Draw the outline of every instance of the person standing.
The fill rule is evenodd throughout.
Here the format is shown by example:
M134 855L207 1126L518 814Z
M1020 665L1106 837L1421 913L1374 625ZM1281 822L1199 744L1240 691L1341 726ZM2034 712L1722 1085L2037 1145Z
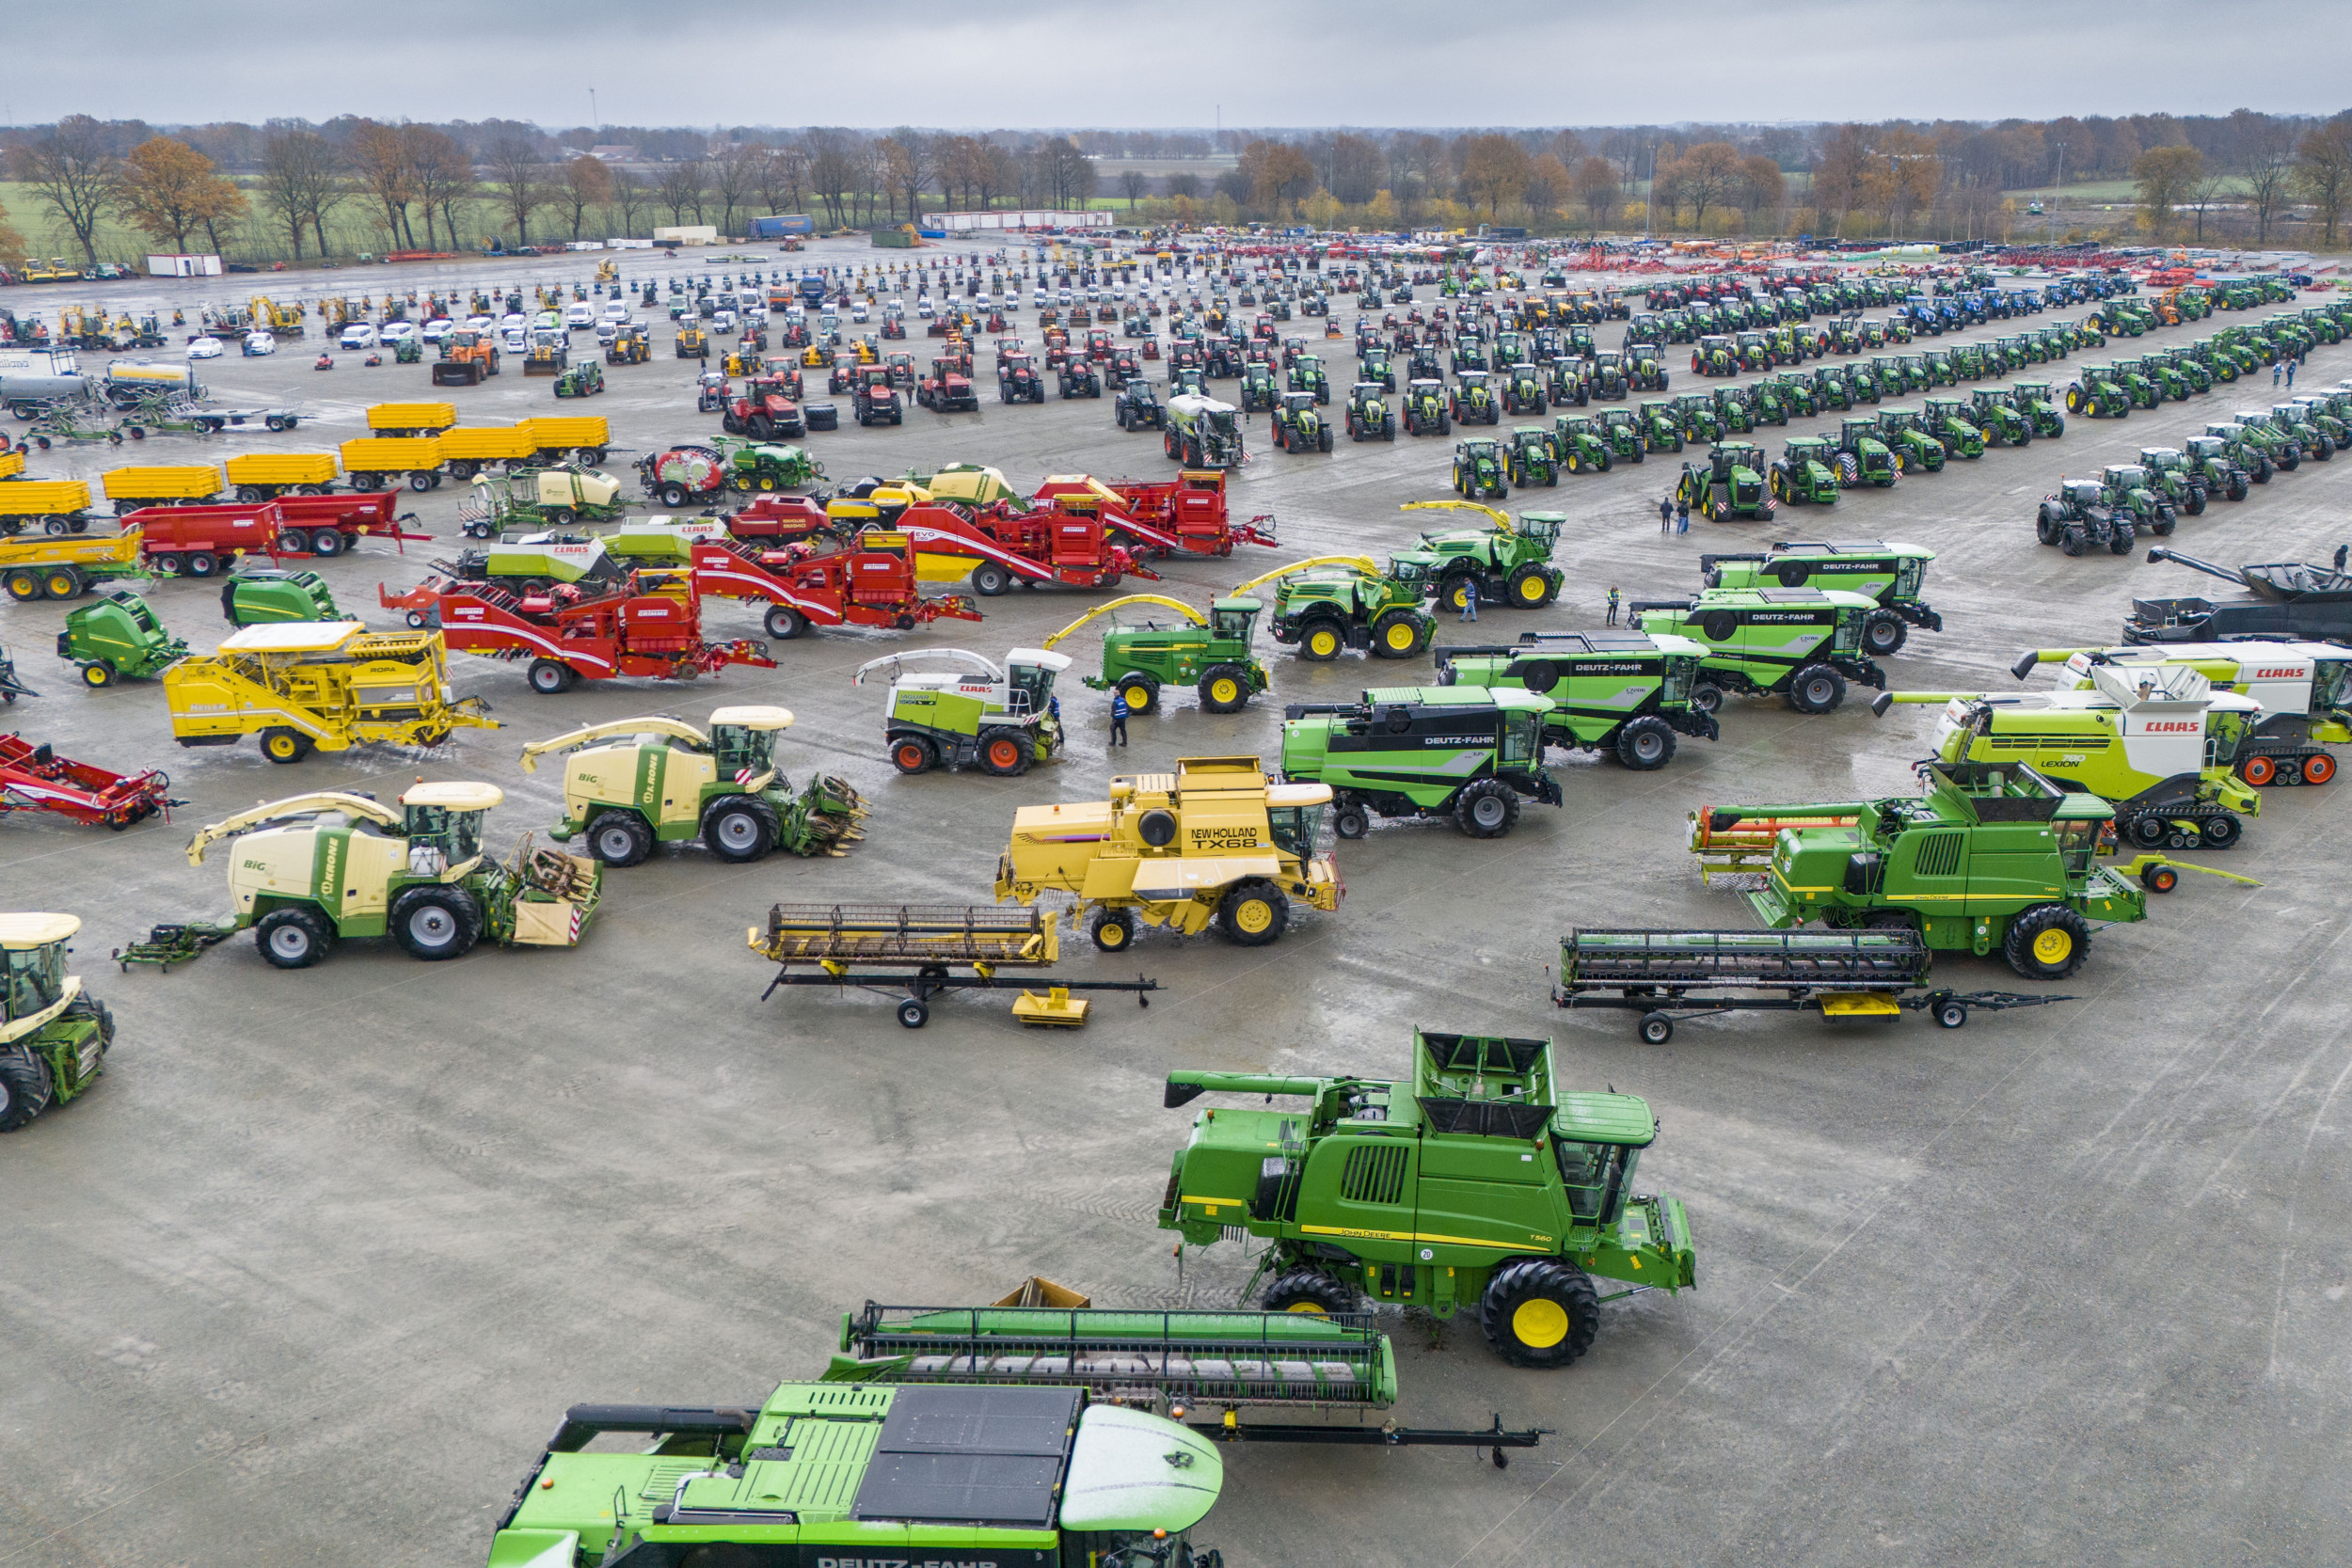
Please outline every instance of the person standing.
M1687 533L1689 515L1689 502L1687 497L1677 495L1676 502L1676 531L1677 534Z
M1127 691L1123 687L1113 691L1111 709L1111 728L1109 745L1122 747L1128 746L1127 723L1129 715Z
M2286 388L2291 391L2294 388L2297 360L2290 358L2286 364L2284 380Z
M2335 571L2342 575L2346 569L2347 556L2352 556L2352 546L2340 545L2334 553L2333 562Z
M1606 626L1613 627L1618 624L1618 615L1620 605L1620 595L1618 588L1613 584L1609 591L1606 603Z
M1464 579L1463 592L1463 608L1459 620L1462 624L1477 622L1478 590L1475 578L1469 578Z
M1661 499L1659 508L1661 521L1661 534L1672 531L1674 502L1673 496Z
M2280 385L2283 367L2283 359L2280 357L2274 357L2272 366L2274 389Z

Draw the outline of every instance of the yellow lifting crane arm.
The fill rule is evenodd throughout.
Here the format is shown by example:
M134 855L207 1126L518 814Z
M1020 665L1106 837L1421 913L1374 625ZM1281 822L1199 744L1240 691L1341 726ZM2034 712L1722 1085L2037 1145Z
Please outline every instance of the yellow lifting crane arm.
M520 768L527 773L535 772L539 758L616 736L653 733L681 740L696 748L707 747L708 739L705 733L684 721L669 716L656 715L587 726L522 747L519 759Z
M1400 510L1442 509L1461 509L1483 513L1492 519L1499 531L1507 533L1514 531L1514 523L1509 515L1499 509L1478 502L1463 499L1439 500L1402 503Z
M186 857L192 865L201 865L207 849L214 844L270 821L308 813L334 811L392 828L405 827L405 814L361 796L338 791L322 791L265 803L200 829L190 842Z
M1265 583L1295 573L1317 567L1337 566L1349 568L1367 578L1376 578L1383 575L1377 562L1370 557L1334 556L1311 558L1281 566L1263 574L1234 588L1229 596L1238 597Z
M1125 596L1096 606L1070 625L1041 641L1041 648L1051 650L1060 641L1075 632L1094 619L1126 606L1148 603L1164 607L1181 613L1194 626L1207 626L1207 617L1192 607L1175 599L1156 594L1136 594Z

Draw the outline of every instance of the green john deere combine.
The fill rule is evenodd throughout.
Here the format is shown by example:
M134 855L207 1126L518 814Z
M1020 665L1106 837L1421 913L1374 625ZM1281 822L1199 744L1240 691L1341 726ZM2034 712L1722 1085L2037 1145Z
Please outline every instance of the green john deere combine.
M1280 764L1286 783L1327 784L1333 791L1335 832L1343 840L1364 837L1374 817L1447 818L1474 839L1507 835L1518 819L1522 797L1558 807L1564 800L1558 783L1542 765L1542 720L1551 701L1523 689L1406 688L1366 689L1356 704L1291 705L1285 711Z
M1720 731L1715 718L1692 706L1691 697L1706 649L1686 638L1611 631L1522 633L1516 645L1446 646L1435 650L1440 687L1518 688L1549 696L1553 706L1543 715L1544 740L1568 749L1614 753L1629 769L1648 770L1664 766L1675 754L1677 734L1715 739Z
M1468 1307L1497 1354L1518 1367L1565 1368L1591 1347L1603 1304L1649 1289L1694 1289L1696 1258L1682 1204L1672 1196L1635 1194L1634 1168L1659 1130L1650 1107L1637 1097L1561 1089L1550 1041L1415 1031L1412 1077L1403 1082L1347 1077L1323 1079L1201 1072L1171 1072L1163 1098L1174 1109L1208 1093L1306 1099L1306 1108L1213 1107L1197 1116L1188 1144L1175 1155L1159 1223L1196 1246L1242 1233L1268 1243L1244 1295L1270 1275L1263 1299L1268 1309L1327 1314L1354 1311L1363 1300L1420 1307L1440 1322ZM1602 1296L1595 1276L1628 1287Z

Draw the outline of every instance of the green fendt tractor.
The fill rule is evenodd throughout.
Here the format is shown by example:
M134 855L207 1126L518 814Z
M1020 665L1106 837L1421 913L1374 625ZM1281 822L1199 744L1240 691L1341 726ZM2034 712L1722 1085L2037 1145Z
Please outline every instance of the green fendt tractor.
M1775 499L1795 504L1835 505L1841 490L1836 465L1837 453L1826 437L1813 436L1788 438L1782 457L1772 465L1768 478Z
M1776 511L1777 499L1767 483L1765 459L1760 449L1747 442L1725 442L1709 449L1705 465L1684 463L1675 494L1693 513L1716 522L1727 522L1734 516L1768 521Z
M1768 554L1703 554L1699 561L1704 587L1710 589L1794 588L1811 586L1864 594L1880 608L1865 621L1861 646L1873 657L1890 656L1906 644L1908 625L1941 632L1943 620L1921 596L1925 569L1935 554L1918 546L1889 541L1776 541Z
M2090 687L2020 696L1976 693L1881 693L1872 709L1883 716L1895 703L1945 705L1931 739L1932 756L1945 763L2028 764L2062 784L2109 801L2118 836L2143 848L2228 848L2240 842L2243 816L2259 816L2260 796L2233 772L2235 758L2263 708L2256 699L2213 689L2205 674L2185 664L2156 667L2101 664L2090 669Z
M1563 800L1560 785L1542 765L1542 722L1550 700L1525 689L1405 687L1365 689L1357 703L1289 705L1282 732L1281 767L1286 783L1327 784L1333 791L1335 832L1344 840L1363 837L1375 817L1448 818L1474 839L1507 835L1518 819L1522 797L1558 807Z
M1636 1097L1561 1089L1550 1041L1416 1031L1409 1081L1171 1072L1164 1101L1172 1109L1208 1093L1306 1099L1306 1108L1218 1107L1198 1115L1186 1146L1176 1153L1158 1222L1196 1246L1244 1234L1267 1243L1243 1297L1270 1276L1263 1299L1267 1309L1331 1314L1358 1310L1365 1301L1420 1307L1440 1321L1469 1307L1496 1353L1516 1366L1565 1367L1592 1345L1601 1305L1646 1288L1675 1291L1695 1287L1695 1255L1681 1202L1633 1192L1635 1164L1659 1130L1648 1104ZM1603 1297L1595 1275L1629 1287Z
M1805 715L1831 712L1844 701L1849 680L1878 689L1885 688L1884 673L1862 652L1865 629L1879 606L1862 594L1804 588L1708 589L1687 599L1630 603L1632 629L1684 637L1708 650L1691 701L1701 712L1715 712L1726 692L1784 696L1791 708Z
M1692 707L1691 698L1706 649L1685 638L1610 631L1522 633L1516 645L1446 646L1434 650L1441 687L1518 688L1549 697L1552 706L1543 716L1544 741L1568 749L1615 754L1629 769L1649 770L1665 766L1677 751L1677 734L1714 739L1720 732L1716 719Z
M0 1133L18 1130L54 1104L63 1104L90 1088L104 1069L104 1056L114 1038L114 1023L108 1007L84 990L81 977L66 974L67 942L81 929L79 917L61 913L0 913L0 958L6 965L6 993L0 1005Z
M186 656L188 644L167 633L145 601L129 590L120 590L72 610L56 639L57 657L75 663L86 685L101 689L118 681L151 678Z
M1371 557L1317 557L1280 567L1237 586L1230 597L1241 598L1270 582L1277 584L1268 628L1278 642L1295 647L1301 657L1316 662L1331 661L1351 646L1383 658L1409 658L1427 645L1436 620L1423 607L1427 585L1418 563L1395 562L1386 574Z
M1420 571L1443 610L1458 613L1466 605L1472 581L1481 604L1507 604L1519 609L1539 609L1556 599L1565 573L1549 563L1565 516L1550 512L1525 513L1516 521L1500 509L1459 500L1405 503L1400 510L1456 509L1479 512L1493 521L1493 528L1434 531L1422 534L1414 548L1391 556L1391 576Z
M1163 689L1171 685L1195 685L1202 709L1216 714L1238 711L1257 693L1268 689L1271 676L1252 652L1253 625L1263 604L1255 598L1232 597L1214 600L1207 616L1184 602L1162 595L1137 594L1104 602L1041 641L1047 651L1097 618L1110 615L1113 624L1103 634L1100 674L1082 677L1089 689L1120 691L1132 713L1144 714L1157 709ZM1119 623L1118 611L1141 605L1173 612L1179 619L1174 626L1151 620L1138 626Z
M626 867L643 863L658 843L702 843L723 861L743 864L779 848L800 856L841 853L839 846L864 837L856 824L866 814L858 793L840 777L816 776L797 794L775 762L776 736L793 721L784 707L723 706L712 712L707 732L672 717L649 716L586 726L522 748L521 770L534 773L542 757L564 755L564 818L547 836L561 844L584 835L588 852L606 866Z
M2217 496L2233 502L2246 500L2252 477L2233 460L2231 443L2216 436L2197 436L2187 439L2184 451L2185 461L2193 483L2201 487L2208 498Z
M1997 952L2026 979L2058 979L2074 973L2086 957L2093 927L2143 919L2146 895L2111 868L2093 863L2112 807L2096 795L2074 792L2014 758L1998 763L1941 761L1922 766L1925 789L1919 796L1821 804L1767 804L1708 809L1692 847L1736 834L1744 821L1776 825L1765 886L1746 895L1766 927L1784 930L1818 922L1840 928L1914 930L1931 951Z
M996 776L1017 776L1058 754L1065 739L1053 679L1073 662L1067 656L1038 649L1013 648L1003 665L966 650L941 647L911 650L872 659L853 673L852 684L864 684L870 673L888 673L890 684L884 739L894 766L904 775L921 774L936 767L954 771L976 767ZM945 669L909 667L945 664Z

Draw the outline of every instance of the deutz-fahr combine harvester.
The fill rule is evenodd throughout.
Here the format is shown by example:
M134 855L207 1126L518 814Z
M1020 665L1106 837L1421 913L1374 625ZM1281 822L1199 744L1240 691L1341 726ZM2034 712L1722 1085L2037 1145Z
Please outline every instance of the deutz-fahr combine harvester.
M1565 1368L1590 1348L1599 1325L1599 1306L1644 1291L1693 1289L1696 1258L1680 1201L1634 1192L1635 1165L1659 1131L1650 1107L1637 1097L1561 1089L1550 1041L1415 1031L1410 1080L1322 1079L1183 1071L1168 1075L1164 1100L1173 1109L1209 1093L1306 1099L1305 1109L1213 1107L1197 1116L1188 1144L1175 1155L1158 1222L1195 1246L1243 1234L1267 1242L1243 1299L1270 1275L1262 1301L1270 1311L1353 1313L1363 1301L1420 1307L1440 1321L1469 1308L1498 1355L1518 1367ZM1626 1286L1603 1297L1595 1276Z
M658 843L703 842L720 860L739 863L757 861L778 847L800 856L843 853L838 846L863 839L856 822L866 815L859 794L842 778L818 775L797 795L775 762L776 738L793 721L789 710L771 706L728 706L713 711L707 732L675 718L656 715L587 726L522 748L519 763L524 773L535 772L542 756L564 755L564 820L547 835L561 844L584 835L589 853L608 867L625 867L644 862Z
M1861 651L1866 624L1878 610L1874 601L1861 594L1809 588L1708 589L1684 600L1630 602L1633 629L1658 634L1669 633L1699 642L1708 650L1691 702L1703 712L1714 712L1726 692L1784 696L1791 709L1806 714L1828 713L1843 703L1849 680L1883 689L1884 673Z
M1507 834L1518 819L1522 797L1558 807L1564 799L1557 780L1542 765L1542 721L1551 700L1522 689L1408 688L1367 689L1356 704L1290 705L1283 727L1281 767L1286 782L1326 784L1333 789L1335 832L1342 839L1363 838L1374 816L1451 819L1470 838L1495 838Z
M1927 564L1934 559L1933 552L1907 543L1882 541L1775 541L1767 554L1702 554L1699 565L1706 589L1756 589L1767 586L1831 588L1873 598L1881 609L1865 619L1862 635L1862 650L1874 657L1894 655L1907 642L1908 625L1941 632L1942 617L1920 596Z
M1542 714L1542 740L1566 749L1613 752L1629 769L1650 770L1663 766L1675 755L1677 733L1714 740L1720 730L1713 714L1695 709L1691 699L1706 649L1686 638L1613 631L1522 633L1516 645L1440 646L1434 651L1440 687L1519 688L1549 698L1553 705Z

